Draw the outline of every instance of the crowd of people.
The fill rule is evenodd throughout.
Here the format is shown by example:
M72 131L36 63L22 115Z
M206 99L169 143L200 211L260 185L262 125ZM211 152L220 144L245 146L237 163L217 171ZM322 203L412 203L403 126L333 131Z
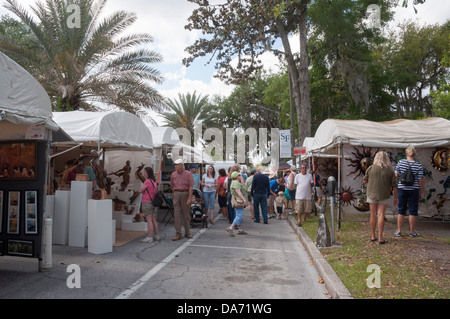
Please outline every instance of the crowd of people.
M214 215L217 200L219 208L218 213L228 220L230 226L225 229L231 236L246 235L243 225L244 208L249 207L253 222L267 224L270 218L284 219L290 214L296 214L298 227L305 222L308 214L312 211L312 194L316 194L319 205L322 199L322 191L325 187L318 174L309 172L306 164L302 163L299 170L293 165L285 172L283 177L277 176L275 172L266 171L263 167L254 168L249 171L242 170L240 165L231 166L227 172L222 167L217 173L213 165L207 166L205 173L200 177L197 165L193 164L186 171L184 162L180 159L175 162L175 170L171 176L171 184L173 192L173 198L175 233L174 241L182 239L182 225L184 225L184 237L192 238L190 230L190 207L194 188L202 191L205 210L211 224L215 224ZM409 213L410 237L421 236L415 229L419 202L422 196L423 182L423 169L420 163L414 160L416 150L410 146L406 151L407 158L398 162L394 171L391 167L388 155L383 151L377 153L373 164L366 171L363 182L367 184L367 201L370 207L370 221L371 241L377 241L381 244L387 243L383 236L386 207L393 193L394 205L398 205L398 214L396 236L402 236L401 231L408 206ZM155 208L151 203L157 191L155 176L151 168L145 168L144 174L146 179L139 191L143 194L143 211L148 224L148 237L141 241L145 242L159 241L158 228L155 216ZM411 170L414 179L410 184L405 182L403 176L407 170ZM378 238L375 232L378 225Z

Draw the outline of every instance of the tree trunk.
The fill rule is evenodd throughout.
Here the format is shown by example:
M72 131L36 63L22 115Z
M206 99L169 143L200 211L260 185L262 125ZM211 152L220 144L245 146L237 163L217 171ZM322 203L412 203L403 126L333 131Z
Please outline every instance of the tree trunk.
M292 84L292 89L291 93L297 112L299 139L299 144L302 145L305 138L311 136L311 108L310 97L309 74L308 68L309 64L308 53L306 44L307 42L307 34L306 25L307 15L306 8L301 12L300 27L300 67L296 65L288 39L288 35L281 20L277 20L277 26L278 32L282 41L290 79Z
M300 105L297 109L297 114L299 126L299 139L302 144L304 139L311 136L311 108L310 91L309 68L309 61L307 43L307 8L305 4L300 14L299 28L300 48L300 62L298 74L299 76L300 101Z

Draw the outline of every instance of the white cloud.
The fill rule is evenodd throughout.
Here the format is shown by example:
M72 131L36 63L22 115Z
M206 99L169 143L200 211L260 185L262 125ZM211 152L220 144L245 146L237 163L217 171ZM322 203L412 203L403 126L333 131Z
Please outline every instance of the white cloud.
M210 82L206 84L204 81L194 80L188 78L184 78L180 80L178 86L174 88L168 89L163 89L159 90L162 95L167 98L172 99L178 99L178 95L179 93L183 94L192 93L196 91L198 96L199 95L213 97L215 95L224 96L228 96L233 91L234 87L233 85L227 85L223 82L216 78L211 77Z

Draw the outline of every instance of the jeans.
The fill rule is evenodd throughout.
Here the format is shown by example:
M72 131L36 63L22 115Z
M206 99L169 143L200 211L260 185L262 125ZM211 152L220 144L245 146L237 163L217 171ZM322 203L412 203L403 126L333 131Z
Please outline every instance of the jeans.
M208 209L212 210L214 209L215 197L215 191L211 192L203 192L203 196L205 204L205 208Z
M418 214L419 193L419 189L410 190L406 190L399 188L398 191L398 214L405 215L406 213L407 205L409 208L409 215L413 216L417 216Z
M253 194L253 203L254 207L255 221L258 222L260 221L259 207L261 204L261 209L263 220L266 222L268 220L267 211L267 194Z
M233 221L233 224L239 226L243 225L242 224L244 213L244 208L235 208L235 215L236 215Z

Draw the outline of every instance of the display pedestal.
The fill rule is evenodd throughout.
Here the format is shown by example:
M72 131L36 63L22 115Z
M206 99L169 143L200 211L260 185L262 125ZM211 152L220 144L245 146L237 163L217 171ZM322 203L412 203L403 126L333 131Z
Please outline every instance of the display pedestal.
M122 230L131 231L148 231L147 222L133 222L134 216L135 215L125 215L125 213L122 217Z
M80 181L72 181L70 195L70 207L69 230L69 246L74 247L86 247L88 238L88 202L92 197L92 182ZM112 217L110 217L111 221Z
M108 199L104 200L88 200L88 252L95 254L101 254L113 252L113 238L112 231L113 227L112 212L112 200Z
M55 193L54 209L53 216L53 229L52 240L53 244L60 245L68 245L69 227L70 198L70 191L57 190Z

